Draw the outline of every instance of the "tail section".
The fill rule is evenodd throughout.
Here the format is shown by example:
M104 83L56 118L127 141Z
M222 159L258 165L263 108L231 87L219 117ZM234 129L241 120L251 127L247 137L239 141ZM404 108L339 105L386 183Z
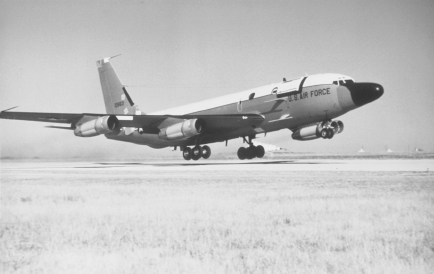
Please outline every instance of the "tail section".
M120 81L117 75L110 62L111 56L97 61L97 65L102 89L107 114L117 114L132 115L141 113L138 108L134 103L125 88Z

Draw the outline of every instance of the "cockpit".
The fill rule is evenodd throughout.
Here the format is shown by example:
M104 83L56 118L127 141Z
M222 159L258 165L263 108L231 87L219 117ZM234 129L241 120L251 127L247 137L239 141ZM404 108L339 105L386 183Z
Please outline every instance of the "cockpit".
M324 74L316 74L308 76L306 78L303 84L303 87L307 87L319 85L325 85L329 84L340 85L348 85L356 82L354 80L352 77L346 75L333 73L326 73Z
M300 93L302 90L302 88L315 86L320 85L328 85L332 84L340 86L346 86L355 83L354 79L349 76L344 75L340 74L330 73L325 74L317 74L294 79L287 81L284 77L284 80L282 84L273 87L271 91L272 94L283 94Z
M355 83L354 80L346 77L339 77L337 80L333 81L333 84L337 85L341 85L345 86L346 85Z

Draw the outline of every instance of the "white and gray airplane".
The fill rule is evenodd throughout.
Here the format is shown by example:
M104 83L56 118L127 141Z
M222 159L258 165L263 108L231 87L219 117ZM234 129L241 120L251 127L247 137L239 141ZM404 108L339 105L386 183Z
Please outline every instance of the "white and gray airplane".
M70 127L47 126L53 128L61 128L73 130L75 135L81 137L92 137L103 134L108 139L149 146L153 148L180 147L184 160L208 159L212 151L206 144L226 141L241 137L249 146L240 147L237 152L239 159L263 158L265 151L261 145L255 146L252 141L257 135L284 129L291 129L293 140L331 139L334 135L343 132L344 126L342 122L334 119L348 112L371 102L382 96L384 90L381 85L374 83L357 83L351 77L339 74L321 74L306 76L252 89L174 108L147 114L143 113L133 101L111 65L110 57L97 61L97 65L106 109L106 114L83 113L79 114L63 113L12 112L8 109L0 112L0 118L9 119L70 124Z

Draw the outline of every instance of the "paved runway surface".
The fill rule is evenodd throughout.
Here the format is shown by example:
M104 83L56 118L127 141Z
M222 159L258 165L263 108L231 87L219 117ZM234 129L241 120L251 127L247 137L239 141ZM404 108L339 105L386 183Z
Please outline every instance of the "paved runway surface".
M322 160L260 160L246 161L224 160L214 161L210 160L188 161L175 161L171 160L167 161L109 161L69 162L15 161L5 161L1 162L1 169L4 171L8 170L33 169L56 169L91 169L104 168L128 170L163 170L167 169L174 170L225 170L286 171L386 171L434 171L434 160L429 159L417 160L346 160Z
M283 160L255 160L251 161L217 160L182 161L178 160L154 161L139 160L119 161L77 161L73 162L33 160L23 161L1 161L0 166L1 197L0 248L0 273L273 273L431 273L434 268L434 214L434 159L408 160L313 159L303 160Z

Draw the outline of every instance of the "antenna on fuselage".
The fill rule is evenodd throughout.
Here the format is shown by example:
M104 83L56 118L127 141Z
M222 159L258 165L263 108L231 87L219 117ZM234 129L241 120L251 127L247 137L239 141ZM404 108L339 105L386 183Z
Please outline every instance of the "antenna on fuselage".
M286 82L286 78L284 76L283 81L284 82Z

